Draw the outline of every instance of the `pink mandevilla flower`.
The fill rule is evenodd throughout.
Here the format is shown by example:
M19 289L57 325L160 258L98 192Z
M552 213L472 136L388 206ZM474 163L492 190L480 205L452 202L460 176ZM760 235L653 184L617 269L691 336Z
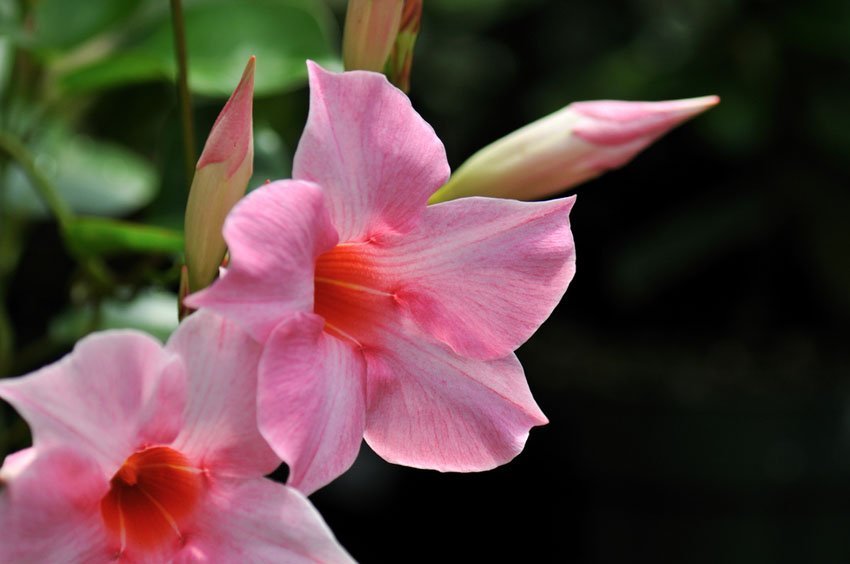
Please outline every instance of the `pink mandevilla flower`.
M25 377L0 381L0 396L13 404L32 426L34 446L9 456L0 470L0 562L351 562L315 509L299 491L263 478L280 463L256 428L256 372L260 347L239 329L209 312L200 312L183 323L165 347L146 335L131 331L108 331L82 339L68 357Z
M224 235L232 256L229 269L214 285L186 299L189 306L211 308L238 322L266 347L259 368L258 420L261 432L290 467L290 484L308 493L327 483L354 463L362 438L385 460L405 465L449 471L487 470L510 460L522 450L531 427L548 422L530 394L521 365L513 353L551 313L574 275L574 251L568 216L575 198L533 203L472 197L426 207L429 197L450 175L444 147L428 124L412 108L407 97L378 74L362 71L335 74L310 63L310 113L294 161L294 179L275 182L252 192L235 207L225 222Z

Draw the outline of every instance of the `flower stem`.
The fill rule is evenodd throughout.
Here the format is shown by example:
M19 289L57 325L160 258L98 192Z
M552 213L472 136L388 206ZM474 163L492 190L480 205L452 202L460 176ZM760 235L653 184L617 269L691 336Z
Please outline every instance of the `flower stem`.
M30 181L32 186L46 205L59 224L63 232L75 218L69 206L63 201L48 180L36 167L33 157L20 141L8 134L0 132L0 149L15 161L23 169Z
M178 73L177 77L184 145L184 163L188 190L191 185L194 174L194 170L196 159L195 141L191 98L188 86L188 70L185 29L181 0L171 0L172 27L174 36L175 52L178 68Z

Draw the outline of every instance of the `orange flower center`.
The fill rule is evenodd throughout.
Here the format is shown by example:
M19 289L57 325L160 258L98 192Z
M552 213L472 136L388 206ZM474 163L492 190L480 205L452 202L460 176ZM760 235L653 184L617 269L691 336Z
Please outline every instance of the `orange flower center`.
M150 447L132 454L111 479L109 491L101 501L101 514L107 529L120 539L122 553L128 547L143 551L155 548L169 541L182 540L181 528L192 514L198 504L202 487L202 471L192 466L182 454L168 447Z
M368 243L344 243L317 257L314 284L314 312L325 319L325 329L328 333L361 347L370 341L380 317L389 314L396 301L394 293L389 290L389 283L375 267L373 258L367 255Z

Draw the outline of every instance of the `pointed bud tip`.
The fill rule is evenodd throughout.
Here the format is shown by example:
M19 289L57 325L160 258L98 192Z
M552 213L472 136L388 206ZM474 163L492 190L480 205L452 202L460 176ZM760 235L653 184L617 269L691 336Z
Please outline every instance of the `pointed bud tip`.
M605 100L573 103L570 108L580 117L572 131L576 136L590 143L603 146L622 145L640 141L648 144L683 122L718 104L720 100L718 96L712 95L694 98L653 102L640 102Z
M200 169L210 164L229 161L228 175L232 174L247 157L253 159L252 146L252 108L256 57L252 55L249 59L244 70L240 81L214 123L196 168Z
M256 65L256 55L251 55L245 68L239 83L232 97L239 93L248 90L253 95L254 78Z
M655 111L659 114L677 115L684 119L693 117L719 104L720 98L714 94L706 96L684 99L649 103L657 105Z
M239 82L222 111L222 116L228 110L228 106L235 105L240 107L233 110L244 110L246 105L250 110L253 96L255 71L256 67L256 56L251 55L244 69Z

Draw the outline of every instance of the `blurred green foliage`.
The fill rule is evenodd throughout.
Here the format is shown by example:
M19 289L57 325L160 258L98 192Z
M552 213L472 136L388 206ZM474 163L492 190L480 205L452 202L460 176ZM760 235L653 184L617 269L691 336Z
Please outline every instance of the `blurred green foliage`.
M307 77L303 61L309 58L328 66L338 66L332 51L334 28L330 15L321 4L310 0L256 0L242 4L236 10L232 0L188 3L184 15L187 32L188 57L191 61L190 86L194 92L215 96L228 96L239 79L247 59L252 55L265 62L263 72L256 75L255 92L260 96L278 92L301 85ZM171 24L168 13L161 11L121 39L112 38L117 55L105 57L65 73L60 82L71 91L95 89L165 77L175 77L176 71Z
M100 0L75 4L54 0L0 2L0 131L11 138L63 209L60 238L69 257L80 262L69 272L53 273L67 293L60 311L47 307L28 312L26 324L13 323L5 307L0 307L0 373L20 372L41 364L89 331L122 326L148 329L165 338L172 324L155 323L138 314L151 304L150 288L159 288L154 309L161 316L166 297L171 303L182 252L182 224L186 179L180 177L179 146L174 91L162 82L175 79L176 68L171 21L167 3L155 1ZM198 137L203 140L224 100L234 88L250 54L262 61L254 84L259 106L263 97L283 97L306 82L305 58L338 69L338 28L333 14L323 2L308 0L257 0L238 4L221 0L189 0L183 4L190 66L189 81L197 105ZM39 247L39 233L55 211L16 154L0 155L0 302L8 301L9 286L16 283L22 252ZM289 175L291 156L279 132L260 114L255 127L256 160L254 185ZM284 112L284 119L303 120L300 103L295 114Z
M62 0L41 0L33 5L31 16L34 22L32 34L21 30L20 39L36 49L60 53L65 50L72 48L124 21L131 15L138 3L133 0L92 0L69 9L68 3Z
M177 300L174 294L160 290L143 291L129 299L114 298L106 300L97 308L72 308L63 312L51 321L48 330L49 337L56 343L66 346L72 346L79 338L80 334L90 331L92 326L96 326L99 330L106 329L135 328L146 332L164 341L177 326L177 319L174 313L177 307Z
M30 149L36 156L36 163L38 167L55 187L58 194L75 212L107 216L125 216L149 204L155 195L157 186L156 172L149 162L115 144L103 143L57 130L47 133L39 130L39 139L30 143ZM7 213L25 217L44 218L49 217L49 211L33 190L25 173L16 164L7 167L4 183Z

